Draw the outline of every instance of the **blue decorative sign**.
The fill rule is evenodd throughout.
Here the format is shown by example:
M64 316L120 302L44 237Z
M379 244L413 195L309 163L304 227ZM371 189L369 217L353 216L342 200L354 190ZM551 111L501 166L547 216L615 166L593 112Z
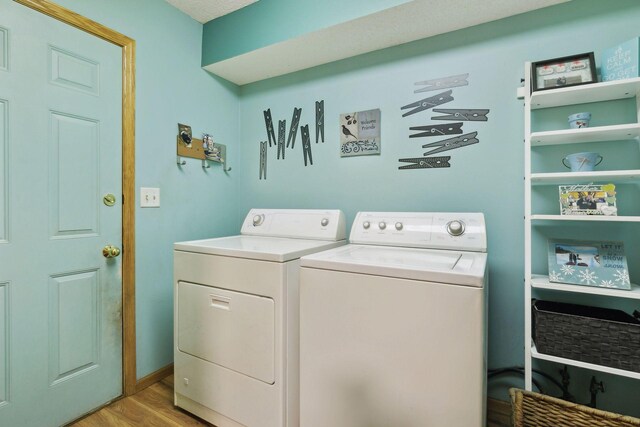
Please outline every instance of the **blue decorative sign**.
M635 38L603 51L601 67L602 81L607 81L625 79L639 77L639 65L640 38Z
M564 283L579 285L630 290L631 286L623 242L603 241L599 242L568 240L549 240L548 248L549 282Z

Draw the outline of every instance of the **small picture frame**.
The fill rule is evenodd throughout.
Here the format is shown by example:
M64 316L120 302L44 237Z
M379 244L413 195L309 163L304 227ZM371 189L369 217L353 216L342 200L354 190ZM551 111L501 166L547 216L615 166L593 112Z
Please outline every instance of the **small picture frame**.
M549 281L553 283L563 283L586 286L630 290L631 286L623 242L617 241L590 241L568 240L548 240L548 255Z
M592 215L617 216L616 188L614 184L597 185L593 184L579 184L575 185L559 185L559 193L560 215Z
M597 77L595 63L594 52L581 54L535 62L532 63L531 77L532 92L537 91L595 83L597 82Z

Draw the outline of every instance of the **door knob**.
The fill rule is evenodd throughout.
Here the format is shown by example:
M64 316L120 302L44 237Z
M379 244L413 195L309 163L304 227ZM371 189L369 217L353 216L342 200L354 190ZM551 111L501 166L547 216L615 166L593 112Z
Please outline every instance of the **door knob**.
M106 245L102 250L102 253L105 258L114 258L120 255L120 249L114 246L110 245Z

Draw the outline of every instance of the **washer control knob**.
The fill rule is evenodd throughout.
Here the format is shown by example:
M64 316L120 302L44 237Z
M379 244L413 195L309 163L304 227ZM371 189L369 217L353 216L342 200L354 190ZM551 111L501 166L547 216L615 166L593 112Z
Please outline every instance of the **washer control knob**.
M321 221L321 226L326 227L329 223L329 219L325 218L324 217Z
M263 223L264 219L264 215L255 215L253 218L253 226L259 226Z
M463 234L465 230L464 224L463 222L458 220L453 220L455 221L450 221L447 225L447 231L450 235L455 236L459 236Z
M384 221L380 221L378 225L380 230L382 230L386 229L386 223Z
M369 229L370 227L370 222L368 221L364 221L363 224L363 228L365 229Z
M395 225L396 230L401 231L403 228L403 224L400 222L396 222Z

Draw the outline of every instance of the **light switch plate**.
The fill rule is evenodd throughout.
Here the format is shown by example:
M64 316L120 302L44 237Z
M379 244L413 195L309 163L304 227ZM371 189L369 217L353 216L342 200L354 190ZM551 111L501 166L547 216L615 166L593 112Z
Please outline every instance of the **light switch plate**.
M154 188L140 187L140 207L149 208L160 207L160 188Z

